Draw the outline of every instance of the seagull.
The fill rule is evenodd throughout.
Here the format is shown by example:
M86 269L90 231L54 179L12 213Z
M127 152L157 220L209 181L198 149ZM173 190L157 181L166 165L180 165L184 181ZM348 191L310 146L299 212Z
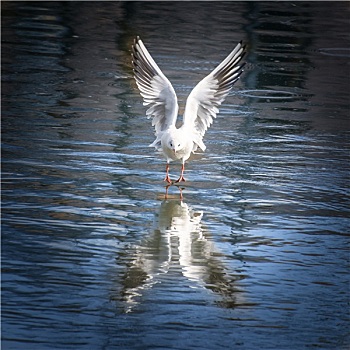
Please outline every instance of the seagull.
M178 108L177 97L173 86L157 65L138 35L132 46L132 65L137 86L144 101L143 105L148 106L146 113L148 119L152 118L152 124L155 128L156 139L150 146L162 152L166 160L166 174L164 181L170 184L174 183L169 177L169 162L181 160L182 164L180 177L175 183L186 181L184 177L185 163L194 152L199 148L204 152L206 148L203 142L203 137L219 111L219 107L224 100L243 71L244 65L241 61L245 53L245 46L240 41L228 56L208 75L196 85L187 98L181 127L177 128L176 123L178 115Z

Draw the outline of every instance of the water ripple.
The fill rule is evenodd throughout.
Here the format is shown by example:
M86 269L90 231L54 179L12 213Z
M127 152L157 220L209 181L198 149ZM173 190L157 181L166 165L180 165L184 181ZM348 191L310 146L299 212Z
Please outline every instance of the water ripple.
M177 3L146 2L142 4L117 2L46 3L4 2L2 6L3 71L2 128L2 305L3 347L10 349L156 349L309 349L346 349L348 327L349 197L348 92L347 68L346 5L335 1L330 13L329 4L213 2L209 7L190 2L184 6ZM205 136L206 153L194 155L186 165L187 183L166 188L164 182L165 160L148 146L153 140L154 132L132 78L130 47L134 36L140 33L156 60L173 83L182 107L191 88L215 66L235 42L242 40L248 44L247 68L221 107L220 112ZM171 177L179 176L181 164L171 163Z

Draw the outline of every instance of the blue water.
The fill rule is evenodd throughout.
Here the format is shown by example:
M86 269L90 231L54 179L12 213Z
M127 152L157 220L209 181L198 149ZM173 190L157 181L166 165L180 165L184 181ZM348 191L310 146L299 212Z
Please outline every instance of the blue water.
M345 2L2 2L2 349L123 349L127 350L162 349L249 349L284 350L349 348L349 67L350 60L349 7ZM170 186L166 200L165 161L148 146L155 138L132 75L129 49L136 35L140 35L154 58L177 90L181 113L187 96L196 83L212 70L241 39L247 44L246 70L220 109L220 113L205 137L206 152L188 161L184 186ZM171 177L178 178L180 164L171 164Z

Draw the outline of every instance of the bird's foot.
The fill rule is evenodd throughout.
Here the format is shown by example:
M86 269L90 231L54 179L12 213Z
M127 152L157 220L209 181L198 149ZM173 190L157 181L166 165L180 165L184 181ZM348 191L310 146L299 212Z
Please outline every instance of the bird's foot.
M169 184L173 183L172 182L168 174L167 174L165 178L164 177L164 181L168 183Z
M175 183L183 182L187 182L186 181L183 175L182 174L179 178L179 179L176 180Z

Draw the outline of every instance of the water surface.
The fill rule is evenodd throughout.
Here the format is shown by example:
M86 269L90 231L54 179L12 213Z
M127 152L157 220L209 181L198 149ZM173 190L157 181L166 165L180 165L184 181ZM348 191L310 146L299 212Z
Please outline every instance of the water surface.
M349 59L349 8L347 2L270 2L167 3L155 2L4 2L2 9L2 349L277 349L345 349L349 347ZM217 118L205 137L206 153L195 156L188 164L186 174L188 181L184 186L170 186L167 197L164 183L165 161L148 146L154 139L153 131L132 77L130 47L136 35L140 35L158 64L172 82L182 106L194 85L214 68L241 39L248 45L246 70L223 105ZM180 164L171 164L171 177L179 176Z

